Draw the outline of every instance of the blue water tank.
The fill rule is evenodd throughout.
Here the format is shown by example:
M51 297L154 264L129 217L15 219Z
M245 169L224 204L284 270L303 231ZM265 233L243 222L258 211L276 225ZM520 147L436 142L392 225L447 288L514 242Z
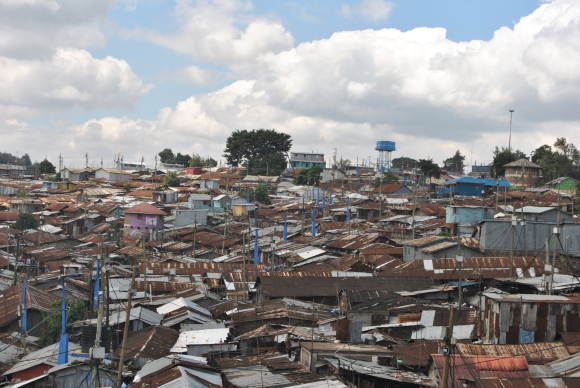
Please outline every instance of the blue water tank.
M396 149L395 142L387 141L378 141L376 146L376 150L381 151L396 151Z

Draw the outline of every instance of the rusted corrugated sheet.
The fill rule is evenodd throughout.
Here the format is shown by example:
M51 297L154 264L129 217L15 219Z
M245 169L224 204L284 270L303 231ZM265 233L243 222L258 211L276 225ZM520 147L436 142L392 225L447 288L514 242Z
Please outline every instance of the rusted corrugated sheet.
M520 378L531 378L532 376L528 369L528 364L525 357L495 357L475 356L451 355L450 366L453 371L453 375L449 379L448 384L448 388L464 388L460 380L470 380L478 378L487 377ZM444 356L440 354L432 354L434 365L441 380L444 363Z
M457 344L457 348L461 355L484 356L511 356L509 357L521 356L525 357L528 363L543 363L555 360L569 356L569 353L562 342L546 342L542 343L538 343L515 345L485 345Z
M129 360L133 358L156 359L170 355L171 349L179 337L179 332L170 328L158 325L154 325L128 334L129 336L127 340L125 352L125 360ZM118 347L115 353L115 357L120 357L121 347Z

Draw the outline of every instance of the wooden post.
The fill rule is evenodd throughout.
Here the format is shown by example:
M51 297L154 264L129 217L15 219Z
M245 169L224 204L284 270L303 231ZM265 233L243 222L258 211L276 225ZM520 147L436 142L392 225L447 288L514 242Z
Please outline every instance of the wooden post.
M443 388L448 388L448 382L449 370L450 358L452 351L453 344L451 342L452 337L453 333L453 324L454 320L455 308L452 306L450 314L449 327L448 332L446 338L446 342L448 347L448 351L445 357L444 367L443 371L443 375L440 387Z
M132 273L132 277L127 306L123 338L121 349L121 353L119 363L118 373L116 387L120 387L122 384L122 374L125 355L126 341L127 341L130 318L130 316L132 299L133 293L130 291L134 289L135 274L136 272L134 267Z

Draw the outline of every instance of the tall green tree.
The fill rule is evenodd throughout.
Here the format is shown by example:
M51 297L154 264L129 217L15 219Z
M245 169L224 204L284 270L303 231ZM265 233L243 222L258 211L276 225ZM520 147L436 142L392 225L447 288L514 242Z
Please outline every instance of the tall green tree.
M46 159L44 159L39 165L39 169L40 173L44 174L55 173L56 171L56 169L54 165Z
M534 163L539 164L539 163L544 157L548 157L552 155L552 147L546 144L544 144L536 149L536 150L532 151L531 156L531 161Z
M560 177L569 177L580 180L580 152L574 144L570 143L564 138L558 138L553 145L553 148L547 145L540 147L533 152L532 160L542 167L545 180L550 181Z
M513 162L523 158L527 160L527 156L521 150L511 151L507 148L502 147L501 150L496 146L494 152L494 158L491 165L491 173L498 177L505 176L505 165Z
M21 157L21 161L22 165L27 166L27 167L32 165L31 159L27 153L26 153Z
M174 172L169 172L164 176L163 185L165 187L179 187L180 185L180 179L176 173Z
M35 229L38 227L39 223L31 213L24 212L19 214L17 219L15 223L11 226L11 228L16 229L23 231L29 229Z
M280 152L258 157L254 160L251 173L255 175L279 176L283 170L287 169L287 159L283 153Z
M247 166L250 174L255 174L253 168L256 160L261 159L259 166L260 170L264 160L268 160L271 155L280 154L284 155L289 151L292 145L291 135L275 131L274 129L259 129L250 131L246 130L236 130L227 139L223 155L226 159L229 165L238 165Z
M322 177L323 168L319 166L312 166L312 167L305 169L300 170L300 171L296 177L292 182L296 185L301 185L318 186Z
M443 168L450 171L463 173L464 171L465 163L465 156L461 154L459 150L457 150L455 154L452 157L447 159L443 162L444 166Z
M172 150L168 148L167 148L162 151L158 153L161 163L172 163L174 162L175 156Z
M434 178L439 179L441 176L441 169L439 165L433 162L433 159L420 159L418 163L418 165L425 177L429 177L429 179Z

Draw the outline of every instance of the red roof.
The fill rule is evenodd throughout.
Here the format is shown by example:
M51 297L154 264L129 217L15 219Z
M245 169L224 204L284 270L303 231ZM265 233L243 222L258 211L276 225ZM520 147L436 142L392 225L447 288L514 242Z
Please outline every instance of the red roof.
M167 213L146 202L143 202L130 208L124 211L126 213L149 214L152 214L167 215Z

